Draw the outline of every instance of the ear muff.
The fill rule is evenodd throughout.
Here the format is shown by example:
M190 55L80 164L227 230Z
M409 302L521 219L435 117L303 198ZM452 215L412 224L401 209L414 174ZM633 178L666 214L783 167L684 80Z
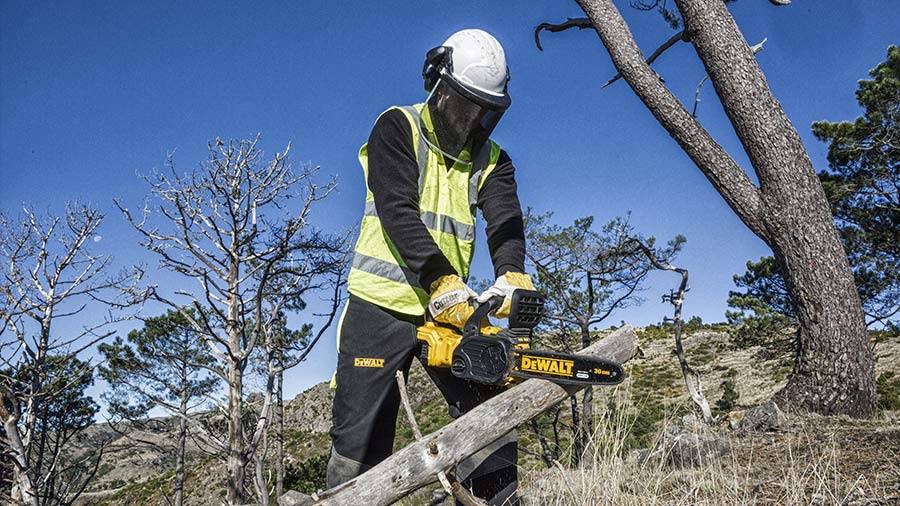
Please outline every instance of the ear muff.
M442 70L446 69L447 72L452 72L452 47L444 46L439 46L431 49L427 52L422 72L425 90L430 92L437 83Z

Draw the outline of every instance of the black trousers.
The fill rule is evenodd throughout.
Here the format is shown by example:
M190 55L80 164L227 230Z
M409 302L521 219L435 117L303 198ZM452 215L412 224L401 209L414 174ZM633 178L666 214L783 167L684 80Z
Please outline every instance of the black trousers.
M351 295L338 327L339 349L331 434L333 445L328 467L327 484L330 488L353 478L390 456L393 445L400 398L395 376L398 369L407 375L414 356L418 356L419 346L416 336L416 326L422 323L421 319L391 311ZM514 433L511 433L460 464L456 472L457 478L477 496L496 504L511 504L514 500L517 481L517 447ZM426 368L427 372L447 401L450 417L457 418L503 389L466 381L453 376L448 368Z

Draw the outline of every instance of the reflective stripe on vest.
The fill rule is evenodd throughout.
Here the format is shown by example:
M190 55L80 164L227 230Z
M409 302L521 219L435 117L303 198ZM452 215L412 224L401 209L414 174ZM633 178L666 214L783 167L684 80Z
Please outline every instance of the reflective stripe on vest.
M463 240L470 241L474 241L475 237L475 226L473 225L459 222L448 216L439 215L430 211L422 211L420 215L421 219L427 228L451 234ZM370 216L377 217L374 201L366 201L364 212L366 216Z
M398 107L408 119L412 132L412 145L419 171L418 181L420 217L438 247L461 276L467 277L474 250L475 232L475 215L478 193L486 178L496 166L500 150L496 143L489 141L477 154L471 164L456 163L448 169L444 164L443 159L430 149L420 133L431 128L427 110L423 111L423 104ZM421 315L427 305L428 295L419 284L418 275L406 266L381 224L374 202L374 198L367 185L366 202L347 289L355 295L378 305L406 314ZM360 148L359 159L367 178L368 174L367 144ZM419 129L420 121L426 126Z

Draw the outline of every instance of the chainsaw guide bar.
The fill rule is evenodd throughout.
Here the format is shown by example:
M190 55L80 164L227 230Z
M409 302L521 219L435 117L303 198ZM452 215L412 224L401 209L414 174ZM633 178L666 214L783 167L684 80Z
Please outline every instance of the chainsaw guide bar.
M513 365L509 374L514 377L526 379L535 378L548 380L560 384L583 385L613 385L621 383L624 379L625 375L621 366L614 362L602 359L570 354L561 354L547 351L529 350L514 350Z

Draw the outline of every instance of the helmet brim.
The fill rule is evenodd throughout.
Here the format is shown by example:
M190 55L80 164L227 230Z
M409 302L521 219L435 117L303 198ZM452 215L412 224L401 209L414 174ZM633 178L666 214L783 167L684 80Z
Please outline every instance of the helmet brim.
M441 80L443 80L457 92L466 98L482 107L493 110L502 112L509 108L511 104L511 98L507 90L501 95L490 94L465 85L457 80L451 73L446 71L441 73Z

